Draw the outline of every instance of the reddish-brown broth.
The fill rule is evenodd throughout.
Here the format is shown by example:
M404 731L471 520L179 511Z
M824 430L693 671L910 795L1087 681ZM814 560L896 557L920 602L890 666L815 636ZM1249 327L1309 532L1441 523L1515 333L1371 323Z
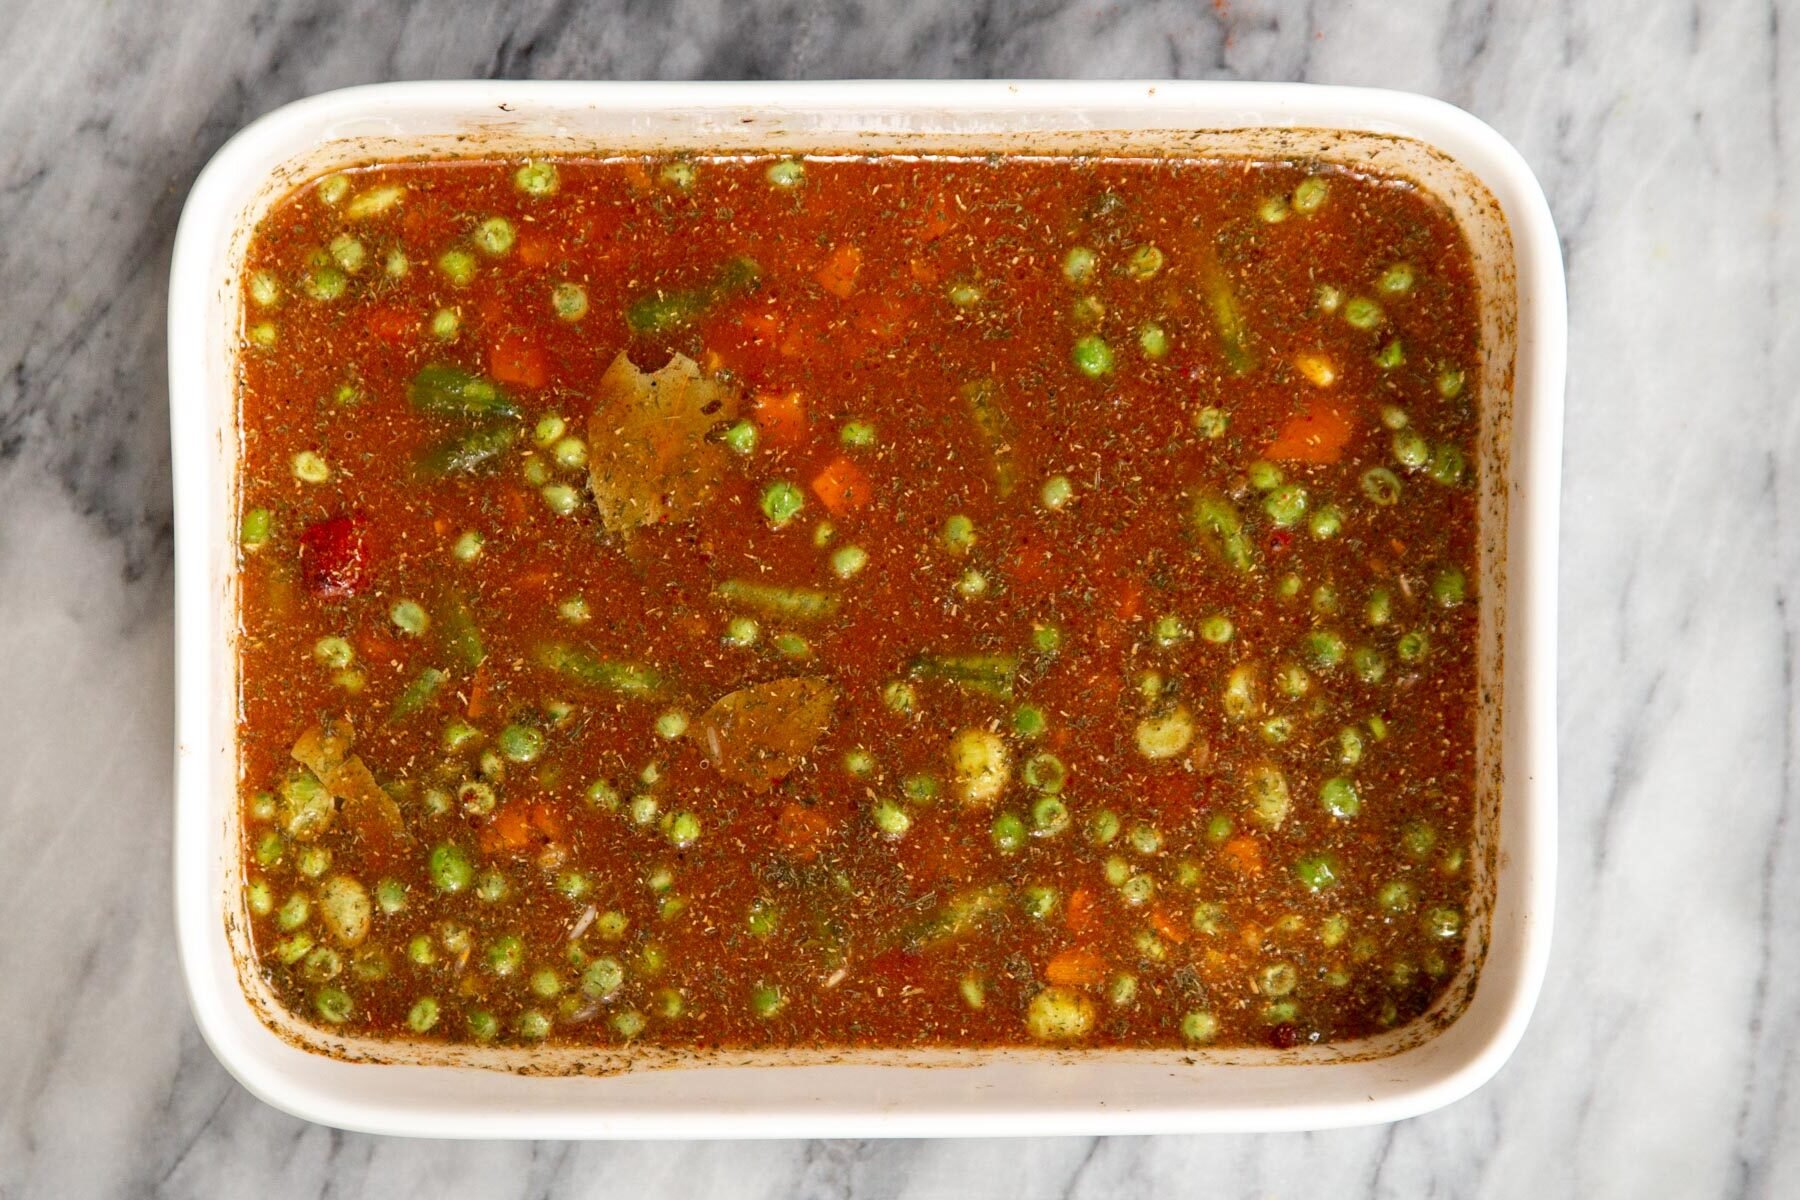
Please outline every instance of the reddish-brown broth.
M241 738L246 872L258 970L296 1014L359 1035L586 1044L903 1046L1071 1041L1092 1046L1336 1042L1403 1024L1427 1010L1465 955L1474 762L1476 314L1468 251L1444 208L1409 184L1303 163L1001 159L808 159L797 182L772 160L638 159L387 163L308 183L271 210L248 252L241 382ZM759 431L689 518L608 534L566 437L585 439L601 377L622 351L646 373L687 354ZM698 734L702 712L734 688L791 676L826 680L837 703L801 766L765 793L721 775ZM385 794L306 808L295 739L337 719ZM430 364L453 365L496 386L518 415L468 420L419 411L408 390ZM1011 765L996 803L959 803L945 753L965 729L997 732ZM838 598L826 619L783 620L719 598L727 578L802 587ZM472 428L500 428L512 443L477 469L437 478L416 466L421 453ZM657 692L631 695L557 669L548 646L655 669ZM1016 655L1010 697L915 669L931 655ZM1065 764L1066 828L1057 823L1021 765L1043 752ZM1174 758L1144 758L1138 729L1180 708L1193 730ZM772 480L797 484L804 509L776 529L759 504ZM1370 469L1393 471L1399 501L1377 505L1363 485ZM832 515L811 483L826 469L850 490ZM952 515L973 521L972 549L945 544ZM558 284L585 289L585 313L557 311ZM443 673L434 693L394 707L426 670ZM701 288L692 310L631 306ZM730 619L757 621L754 645L730 644ZM848 545L867 555L852 579L833 573ZM873 425L873 444L845 445L848 422ZM1211 616L1230 618L1230 641L1200 636ZM784 632L805 637L804 660L776 648Z

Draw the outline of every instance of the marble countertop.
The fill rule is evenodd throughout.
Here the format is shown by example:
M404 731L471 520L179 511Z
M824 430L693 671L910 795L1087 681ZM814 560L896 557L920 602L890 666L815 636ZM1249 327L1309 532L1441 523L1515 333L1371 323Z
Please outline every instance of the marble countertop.
M553 0L396 6L375 0L194 0L180 5L0 0L0 598L0 721L12 759L0 791L0 1197L372 1195L850 1197L1205 1195L1800 1196L1800 721L1793 691L1800 640L1800 243L1786 185L1800 168L1800 27L1780 3L1564 2L1288 5L1262 0L981 0L832 6L810 0L582 5ZM1493 1083L1449 1109L1395 1126L1312 1135L1083 1140L714 1144L438 1144L342 1134L275 1113L230 1081L198 1037L177 978L170 900L171 547L163 295L174 222L194 174L232 130L308 92L382 78L516 77L1151 76L1302 80L1416 89L1468 107L1513 140L1540 174L1565 241L1572 317L1560 614L1562 858L1551 978L1522 1047Z

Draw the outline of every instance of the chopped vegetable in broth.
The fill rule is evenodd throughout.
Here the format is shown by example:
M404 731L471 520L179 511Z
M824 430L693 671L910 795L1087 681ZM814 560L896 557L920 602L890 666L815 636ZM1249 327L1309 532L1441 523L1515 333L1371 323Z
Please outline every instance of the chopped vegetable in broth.
M256 234L242 284L239 699L246 900L258 971L293 1014L348 1035L448 1042L672 1047L1189 1046L1347 1042L1420 1018L1472 954L1477 570L1478 327L1469 253L1444 206L1408 183L1307 161L712 157L378 163L309 182L275 205Z

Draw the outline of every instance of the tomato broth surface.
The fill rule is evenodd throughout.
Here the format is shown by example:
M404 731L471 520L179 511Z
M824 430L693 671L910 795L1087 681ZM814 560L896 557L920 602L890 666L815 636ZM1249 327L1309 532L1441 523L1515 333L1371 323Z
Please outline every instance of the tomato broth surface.
M256 971L301 1019L354 1036L464 1043L832 1048L1036 1044L1151 1047L1346 1042L1421 1016L1470 954L1476 681L1477 300L1468 249L1445 207L1411 184L1306 161L675 157L387 162L311 180L276 204L255 232L242 285L239 634L242 849Z

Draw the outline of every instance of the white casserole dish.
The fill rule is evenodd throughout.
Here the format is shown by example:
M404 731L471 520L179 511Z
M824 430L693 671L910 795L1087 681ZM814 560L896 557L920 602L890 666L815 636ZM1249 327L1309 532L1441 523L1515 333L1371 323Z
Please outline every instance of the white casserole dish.
M1484 123L1443 103L1400 93L1281 84L994 82L937 83L697 84L459 82L385 85L334 92L292 104L252 124L221 149L196 182L181 218L171 273L169 347L177 541L176 899L181 959L198 1025L220 1060L250 1091L287 1112L343 1128L432 1137L900 1136L1304 1129L1394 1120L1448 1104L1486 1081L1514 1050L1535 1000L1547 962L1555 864L1554 712L1557 514L1566 335L1564 283L1557 240L1541 190L1518 153ZM234 626L236 406L233 352L242 257L256 220L293 182L348 163L393 155L675 149L726 152L1008 151L1315 156L1409 176L1449 203L1474 250L1484 326L1483 424L1478 451L1482 522L1480 835L1472 859L1486 876L1492 905L1469 923L1485 950L1424 1022L1357 1045L1274 1051L1004 1051L733 1057L596 1074L596 1056L505 1050L433 1053L333 1039L283 1017L252 973L239 981L245 946L237 840Z

